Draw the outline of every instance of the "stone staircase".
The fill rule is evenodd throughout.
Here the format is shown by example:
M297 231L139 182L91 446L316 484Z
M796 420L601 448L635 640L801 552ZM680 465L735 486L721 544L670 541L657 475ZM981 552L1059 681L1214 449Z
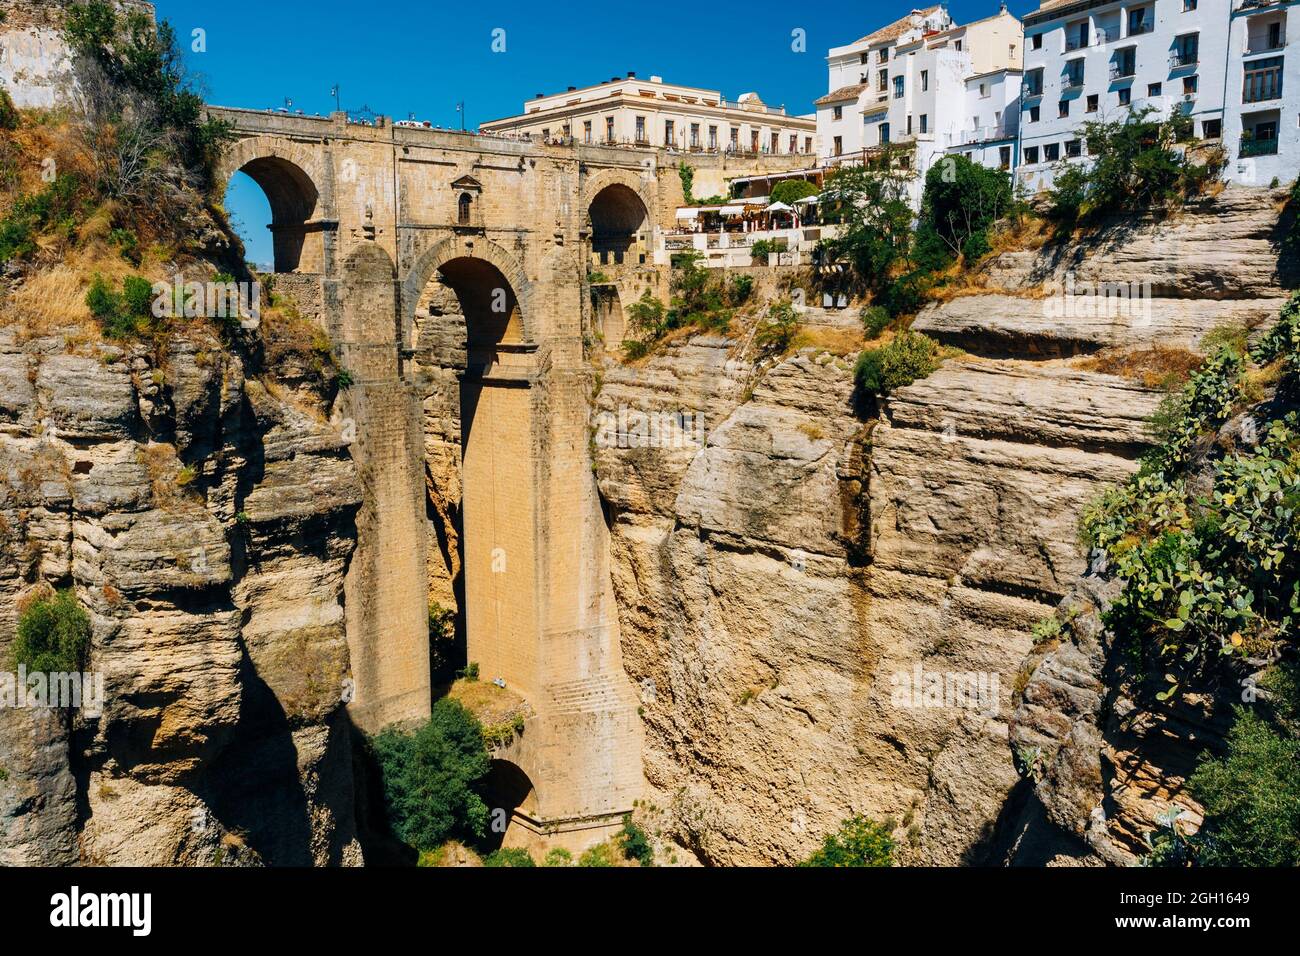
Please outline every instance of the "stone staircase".
M617 681L613 675L602 673L590 677L554 683L549 687L550 705L547 709L551 715L564 715L631 710L637 705L635 699L625 691L626 681Z

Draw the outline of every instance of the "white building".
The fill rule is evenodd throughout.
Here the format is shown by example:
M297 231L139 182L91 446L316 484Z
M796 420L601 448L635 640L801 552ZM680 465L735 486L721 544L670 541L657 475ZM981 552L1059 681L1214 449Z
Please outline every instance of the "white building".
M1288 37L1287 22L1297 2L1269 2L1265 0L1234 0L1227 32L1228 61L1226 70L1224 136L1230 159L1225 177L1246 184L1267 186L1274 180L1284 183L1296 177L1300 156L1300 48L1300 26L1293 31L1297 35L1295 43Z
M1024 80L1021 106L1019 183L1031 193L1052 185L1052 165L1061 160L1087 161L1082 135L1084 122L1118 119L1150 106L1164 119L1176 108L1192 117L1197 138L1215 140L1222 137L1225 119L1225 68L1228 61L1230 5L1240 0L1043 0L1038 10L1024 18Z
M844 47L833 48L828 55L830 92L816 101L818 131L823 163L861 162L887 144L915 144L915 153L906 160L914 171L910 188L914 205L919 204L924 175L939 154L958 151L988 165L1010 169L1014 166L1022 44L1021 24L1003 6L996 15L967 25L955 25L943 6L920 9Z
M539 141L618 145L653 146L683 151L748 154L815 154L816 122L812 116L788 115L783 107L766 106L756 93L747 93L730 102L717 91L665 83L659 76L639 80L633 72L624 77L615 77L607 82L550 95L539 94L525 103L522 114L481 124L481 133L525 137Z

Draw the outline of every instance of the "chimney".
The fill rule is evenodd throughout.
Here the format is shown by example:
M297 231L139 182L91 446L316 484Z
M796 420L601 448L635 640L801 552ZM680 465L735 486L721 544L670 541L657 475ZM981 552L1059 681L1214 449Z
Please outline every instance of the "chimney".
M627 76L628 79L636 79L636 71L628 71Z

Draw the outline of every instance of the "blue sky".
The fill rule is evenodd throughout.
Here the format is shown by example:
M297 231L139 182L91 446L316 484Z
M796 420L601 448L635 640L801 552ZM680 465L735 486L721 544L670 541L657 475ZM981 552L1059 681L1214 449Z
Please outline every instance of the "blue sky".
M155 0L159 17L171 22L210 103L253 108L275 108L291 97L295 109L324 115L335 108L330 88L339 84L343 109L369 108L401 120L411 114L441 126L459 126L456 103L465 101L466 127L519 112L531 95L595 83L628 72L718 90L731 97L753 90L770 104L783 104L794 113L813 112L812 101L826 91L826 49L848 43L907 13L922 2L797 3L762 0L705 3L487 2L451 5L424 0ZM244 236L251 262L270 262L269 211L259 189L241 175L232 186L227 205ZM996 14L998 0L951 0L948 10L959 23ZM1038 6L1037 0L1010 0L1009 9L1019 17ZM805 30L806 53L792 51L792 31ZM493 30L504 30L505 53L492 52ZM206 52L193 52L195 29L205 31Z

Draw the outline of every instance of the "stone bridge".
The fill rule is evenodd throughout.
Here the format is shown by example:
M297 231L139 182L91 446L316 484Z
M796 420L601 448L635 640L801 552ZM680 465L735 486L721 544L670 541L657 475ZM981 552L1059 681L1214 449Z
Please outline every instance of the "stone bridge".
M582 847L606 833L637 798L642 781L637 696L622 667L618 623L608 568L607 527L592 472L589 444L590 351L604 335L621 340L621 327L599 329L591 304L587 272L598 268L626 295L661 286L662 276L648 264L651 234L662 203L656 152L595 147L555 147L448 131L353 124L341 112L324 119L212 107L236 132L224 158L224 174L244 171L264 189L271 208L277 292L290 296L326 329L355 384L342 393L341 415L355 426L353 450L367 491L346 586L347 630L355 692L348 711L365 731L428 716L432 695L427 611L431 597L454 591L463 614L468 656L485 682L500 679L533 708L523 733L496 756L494 776L516 822L506 840Z

